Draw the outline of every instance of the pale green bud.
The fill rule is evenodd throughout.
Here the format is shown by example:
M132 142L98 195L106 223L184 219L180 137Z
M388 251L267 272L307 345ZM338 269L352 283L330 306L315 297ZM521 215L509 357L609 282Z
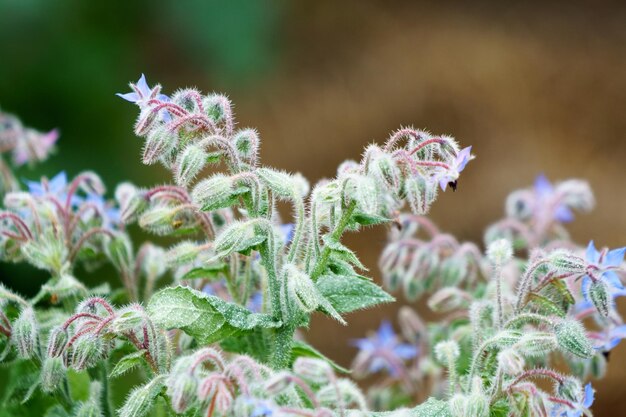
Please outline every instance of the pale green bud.
M604 317L608 317L611 306L613 302L613 298L609 293L609 289L606 283L602 280L598 280L596 281L592 281L589 287L588 292L588 297L596 308L599 313Z
M195 402L196 396L196 392L198 385L198 380L191 372L183 371L170 375L166 382L167 388L167 394L170 398L173 410L178 413L183 413Z
M456 287L446 287L439 290L430 297L429 298L427 303L430 309L436 312L448 312L462 308L466 308L471 300L471 296L464 291Z
M319 306L320 300L320 295L315 285L309 276L293 264L286 264L283 268L283 285L286 289L286 294L281 294L281 306L284 317L293 318L291 306L295 306L299 310L308 313L312 312Z
M459 346L457 342L453 340L448 340L437 343L434 350L436 359L441 363L447 365L451 363L454 364L460 355L460 351Z
M39 326L36 320L34 310L29 307L25 307L20 313L20 314L13 324L11 338L13 343L16 347L20 357L26 359L32 358L38 355L39 337Z
M264 384L264 389L271 395L277 395L284 391L291 386L291 376L287 371L283 371L275 374L268 379Z
M577 378L571 377L565 377L562 382L556 384L556 389L559 397L563 398L574 403L580 403L583 397L583 389L581 383Z
M553 334L546 332L531 332L529 333L524 333L520 340L515 346L519 352L526 356L533 357L542 357L557 349L557 342L555 337Z
M136 330L144 324L144 314L135 306L131 305L118 311L115 317L111 322L110 327L111 331L118 334L123 334L130 331Z
M498 353L498 362L500 367L505 374L510 376L514 376L518 375L524 371L525 361L523 357L514 349L509 348L503 350Z
M39 240L30 240L22 246L22 253L28 262L39 268L55 272L61 271L67 257L67 248L63 239L48 233L39 236Z
M165 125L160 125L149 131L144 147L142 160L144 164L149 165L155 163L161 158L170 154L176 147L178 139L175 133L170 131Z
M255 160L257 155L260 143L260 139L257 131L253 129L248 128L237 131L234 136L233 141L236 150L240 157L245 160Z
M68 337L67 330L60 326L55 326L50 332L48 338L47 356L50 358L55 358L60 356L63 352L68 341Z
M155 399L161 391L163 385L161 377L157 377L147 384L134 389L127 398L123 406L119 411L120 417L142 417L147 416L152 409Z
M188 144L178 156L176 160L176 172L175 178L178 185L184 186L188 184L200 173L207 163L208 154L199 144Z
M577 274L585 272L586 266L585 260L577 256L573 255L569 252L565 250L555 250L549 254L548 259L551 265L560 273L568 273Z
M96 336L92 334L88 334L78 338L73 345L71 361L71 367L78 371L93 367L102 357L103 349L102 341Z
M487 255L490 261L491 262L496 265L503 265L511 259L513 255L513 249L511 243L506 239L499 239L489 244L487 251Z
M222 174L216 174L197 183L191 193L191 198L194 203L199 206L202 211L211 211L231 206L235 204L239 197L240 193L233 185L232 179Z
M113 237L106 236L104 248L107 255L113 265L119 270L128 270L133 262L133 252L131 242L129 238L125 233L115 232Z
M191 262L196 259L197 255L202 251L201 247L193 242L189 241L183 241L168 250L166 254L166 261L169 266L182 265Z
M318 385L327 384L329 376L332 372L330 365L326 361L319 359L303 357L298 357L294 363L293 368L294 373L309 382Z
M120 218L123 223L129 223L137 219L140 213L147 208L148 203L140 191L133 184L127 183L120 183L115 191L115 198L118 203L120 210Z
M591 358L594 352L591 343L587 337L585 329L581 323L575 320L563 320L555 325L554 331L559 348L566 352L582 358Z
M43 391L47 393L51 393L59 389L67 371L64 365L61 357L47 357L43 362L41 374L41 386Z
M278 196L284 198L292 199L296 194L296 188L292 176L285 172L267 168L259 168L256 172L262 182Z

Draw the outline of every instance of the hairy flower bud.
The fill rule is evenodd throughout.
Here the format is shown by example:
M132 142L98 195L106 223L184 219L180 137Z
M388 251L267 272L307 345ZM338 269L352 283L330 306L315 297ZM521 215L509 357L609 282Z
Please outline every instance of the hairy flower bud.
M309 276L300 270L293 264L286 264L283 268L283 285L285 289L285 293L281 292L281 306L285 317L292 318L294 314L291 309L292 305L301 311L309 313L315 310L319 306L320 300L320 295L315 285Z
M460 356L460 351L459 346L457 342L453 340L448 340L437 343L434 350L436 359L441 363L447 365L450 363L455 363L456 359Z
M219 94L210 94L203 98L202 102L206 115L216 124L224 126L225 133L228 135L232 132L233 126L232 105L230 101L226 96Z
M606 283L602 280L595 280L597 281L592 281L588 289L587 297L590 299L597 310L603 317L608 317L610 308L612 307L613 299L609 293L609 289Z
M60 388L60 385L67 372L61 357L47 357L43 363L41 374L41 386L43 391L50 394Z
M472 388L470 394L466 395L460 394L455 394L449 401L449 407L452 417L465 417L469 416L476 417L489 417L489 400L483 391L482 383L479 377L475 377L472 381Z
M579 180L574 179L570 180L566 180L556 185L556 192L562 195L563 203L572 208L585 212L591 211L595 204L595 199L588 182Z
M528 333L524 333L520 339L515 345L515 346L519 352L526 356L533 357L541 357L546 355L553 351L557 348L557 342L553 334L546 332L530 332Z
M252 227L248 222L236 221L223 230L216 238L214 242L214 248L217 257L223 257L237 251L245 241L249 238Z
M514 349L511 348L502 350L498 354L498 363L500 367L505 374L510 376L514 376L518 375L524 371L525 363L524 358Z
M162 205L156 205L145 211L139 218L139 225L140 227L158 235L167 235L172 233L175 229L174 225L175 223L181 215L181 211L178 207L174 207Z
M257 131L253 129L243 129L236 132L234 136L233 141L235 148L242 159L250 161L256 159L260 143L260 139Z
M394 159L390 154L382 152L382 150L376 146L370 146L366 152L366 156L370 149L375 149L372 153L368 166L368 175L372 176L391 192L395 192L400 187L400 172Z
M154 400L161 391L163 384L162 377L157 377L145 385L144 385L134 389L127 398L127 399L123 406L119 411L120 417L143 417L148 415L154 404Z
M571 377L566 377L560 382L556 384L556 389L558 396L574 403L580 403L583 397L583 390L582 386L580 382L577 378Z
M565 250L555 250L548 255L548 259L551 265L560 273L570 273L574 274L579 273L585 272L586 264L585 260L577 256L573 255L569 252Z
M61 326L57 326L52 329L49 334L48 339L47 356L50 358L55 358L60 356L65 348L68 340L67 330Z
M326 361L319 359L304 357L298 357L294 363L293 368L294 373L310 383L321 385L328 382L328 378L332 370L330 366Z
M133 185L129 183L120 183L115 190L115 198L118 203L120 210L120 218L123 223L129 223L135 220L139 215L148 205L148 203L140 191Z
M139 306L135 304L119 310L110 324L110 330L115 333L119 334L123 334L130 331L137 330L144 322L144 313L141 311Z
M277 373L271 377L266 381L264 385L264 389L271 395L277 395L286 390L291 384L291 377L289 373L285 371Z
M176 134L168 129L165 125L159 125L150 131L144 144L143 157L143 164L150 165L158 161L161 157L169 155L175 148L178 140Z
M407 306L404 306L400 308L398 315L398 323L403 337L414 344L418 344L421 339L426 336L426 327L424 323L417 313L411 308Z
M193 143L186 146L176 159L176 173L175 178L178 185L184 186L190 183L202 170L206 166L208 154L201 145Z
M498 265L503 265L511 259L513 255L513 249L511 243L506 239L499 239L495 241L490 243L487 251L487 255L489 259L493 264Z
M294 182L292 177L289 173L268 168L259 168L256 172L262 182L268 186L277 196L285 198L292 198L296 195Z
M119 270L128 270L133 262L133 252L130 239L125 233L118 232L112 237L107 236L105 239L105 251L112 264Z
M586 334L585 329L581 323L575 320L563 320L555 325L554 329L556 338L559 348L566 352L570 353L581 358L591 358L593 355L593 348Z
M529 219L533 216L534 198L533 193L527 190L520 190L512 193L506 198L505 208L507 216L524 221Z
M464 308L468 306L471 299L470 295L458 288L454 287L446 287L439 290L430 297L427 303L430 309L436 312L449 312L460 308Z
M188 409L195 400L198 381L196 377L189 371L184 371L171 374L166 383L167 387L167 393L171 400L171 405L175 412L182 413Z
M404 191L412 212L417 215L425 215L429 210L430 206L435 199L437 194L437 184L421 176L413 176L406 178L404 184Z
M240 194L239 190L234 187L232 179L222 174L216 174L197 183L191 193L192 201L199 206L202 211L212 211L221 208L229 207L236 203Z
M78 338L73 345L71 361L71 367L78 371L93 367L102 356L103 348L102 342L96 335L88 334Z
M38 354L39 336L39 327L35 317L34 309L27 307L22 310L20 314L13 324L11 337L13 342L17 349L19 356L26 359L32 358Z
M45 233L40 236L38 240L30 240L22 246L22 253L28 262L39 268L57 272L61 270L67 256L67 248L63 240L51 234Z
M193 261L202 250L202 247L190 241L184 241L179 243L173 247L169 249L165 255L168 266L182 265Z

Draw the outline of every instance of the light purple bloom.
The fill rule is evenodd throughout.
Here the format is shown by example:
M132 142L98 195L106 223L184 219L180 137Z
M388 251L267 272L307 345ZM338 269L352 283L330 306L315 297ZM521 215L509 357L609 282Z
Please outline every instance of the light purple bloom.
M294 224L292 223L288 223L280 225L280 231L283 238L283 243L286 245L290 243L293 238L294 232Z
M116 95L128 101L136 104L143 110L149 107L148 102L151 100L156 99L167 103L170 100L168 96L163 94L159 94L160 87L149 88L144 74L142 74L139 80L134 84L131 83L131 88L135 91L123 94L118 92ZM167 121L171 120L171 116L165 109L160 113L162 121Z
M98 213L102 218L102 228L109 228L113 225L119 225L121 220L120 214L120 210L110 204L108 204L102 196L97 194L89 194L84 202L88 203L93 204L98 212Z
M624 247L608 251L605 249L599 252L595 247L594 242L590 241L586 251L586 261L591 265L598 267L600 271L598 276L593 276L597 279L602 279L608 284L611 291L620 290L624 290L624 286L616 272L612 270L621 266L623 262L626 251L626 247ZM587 298L588 291L591 284L592 280L589 276L585 276L582 283L583 295Z
M553 212L552 214L553 218L560 222L566 223L571 221L575 218L572 212L565 204L558 204L554 207L549 207L554 203L555 193L553 185L550 182L543 174L541 174L535 178L534 189L540 207L550 208Z
M603 352L609 352L614 348L624 339L626 339L626 325L622 325L618 326L615 326L611 328L603 334L604 338L604 343L596 346L594 348Z
M40 161L46 158L57 141L59 137L59 133L57 129L54 129L47 133L43 133L37 132L31 129L27 129L24 134L23 140L18 141L13 151L13 161L18 166L22 165L30 161Z
M251 412L250 417L268 417L273 415L275 410L275 406L271 402L253 398L246 399L246 403L253 406L253 408Z
M551 411L551 417L581 417L585 411L590 408L593 403L595 398L593 389L590 382L585 387L583 397L579 403L575 403L573 409L567 405L563 404L556 404L554 408Z
M353 343L360 351L357 357L356 361L367 361L369 364L368 371L373 373L386 369L391 375L396 376L399 374L404 361L414 358L418 354L418 350L416 346L409 344L400 342L398 337L394 332L390 322L385 320L381 324L375 336L355 340Z
M439 185L444 192L449 184L456 191L456 186L459 175L464 169L467 164L472 158L471 152L472 146L469 146L459 151L455 159L449 165L450 169L443 174L443 175L439 177Z

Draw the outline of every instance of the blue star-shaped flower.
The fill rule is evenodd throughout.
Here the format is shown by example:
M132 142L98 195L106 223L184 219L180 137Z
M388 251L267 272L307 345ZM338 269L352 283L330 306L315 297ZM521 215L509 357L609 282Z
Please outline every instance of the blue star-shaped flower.
M153 99L157 99L161 101L167 102L170 100L168 96L163 94L159 94L160 88L155 87L151 89L148 85L144 74L142 74L139 80L134 84L130 84L131 88L135 91L123 94L118 92L116 95L130 102L137 104L142 110L148 107L148 102ZM163 110L160 114L162 120L167 122L167 121L171 120L171 116L167 111Z
M43 180L39 182L35 181L24 180L30 194L35 197L40 197L42 198L48 196L55 198L64 205L67 198L67 192L68 182L66 173L62 171L49 180ZM78 205L84 200L74 194L70 200L72 206L74 207Z
M590 241L586 251L586 259L587 263L598 268L598 275L594 275L594 278L604 280L608 285L611 292L618 290L624 290L624 286L616 272L613 269L620 267L623 262L626 251L626 247L610 250L606 250L598 251L595 247L594 242ZM589 276L585 276L582 283L583 293L586 299L592 280Z
M370 362L369 371L373 373L386 369L393 377L399 373L399 366L405 360L412 359L418 354L418 350L416 346L409 344L400 342L397 336L394 332L390 322L385 320L381 324L375 336L355 340L353 343L360 351L359 355L367 356L366 360Z
M551 417L580 417L590 408L594 401L594 390L589 382L585 387L583 397L579 403L574 403L574 409L565 404L557 404L551 411Z

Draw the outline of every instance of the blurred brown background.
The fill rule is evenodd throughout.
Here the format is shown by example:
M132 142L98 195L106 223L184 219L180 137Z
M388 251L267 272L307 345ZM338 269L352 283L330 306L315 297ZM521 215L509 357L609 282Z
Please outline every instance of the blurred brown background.
M258 127L263 143L262 158L267 165L300 172L312 180L333 175L337 165L346 158L358 158L363 147L371 141L383 142L391 131L405 124L455 136L464 146L472 145L477 158L463 173L458 192L441 195L430 215L443 230L454 233L461 240L482 241L483 228L503 215L504 198L512 190L530 185L537 174L543 172L553 181L572 177L587 178L595 192L598 207L591 215L580 215L570 229L575 239L583 244L593 238L598 245L613 247L626 244L626 140L626 8L623 4L533 3L504 4L500 2L454 3L327 1L253 3L239 0L228 6L211 1L211 8L198 2L163 2L167 6L112 6L94 11L78 5L66 20L76 26L74 15L87 22L75 28L77 37L58 38L47 54L27 57L9 53L25 28L18 25L26 13L5 2L5 23L15 25L16 31L5 30L0 53L12 56L0 66L16 69L10 78L0 68L0 103L8 110L20 113L27 123L35 120L41 128L58 124L66 134L60 141L61 152L46 168L46 173L62 167L71 173L89 167L105 173L105 180L111 185L127 176L145 185L166 179L160 169L139 166L140 145L130 131L134 110L110 96L98 106L88 106L74 114L54 105L55 95L63 94L55 78L34 92L20 77L19 67L38 79L49 77L49 68L60 66L72 82L91 90L75 92L76 101L125 90L124 84L145 71L149 82L163 82L166 92L191 83L206 91L219 90L228 93L235 103L240 126ZM398 304L350 315L348 328L319 317L314 320L307 337L326 354L347 366L355 351L347 342L378 326L382 318L394 318ZM617 407L626 405L626 344L620 345L612 354L607 378L593 384L597 390L596 416L621 415ZM377 229L347 239L378 280L377 257L384 244L385 230ZM68 48L64 42L81 42L87 35L91 41L67 56L78 54L87 60L83 67L65 68L62 60L56 60L55 48ZM76 117L89 126L106 123L112 145L102 146L77 128ZM119 37L122 30L136 43L119 56L114 48L97 59L91 55ZM40 34L40 42L25 43L42 52L51 29ZM234 36L242 42L235 50L223 46ZM98 36L94 27L111 25ZM111 116L103 123L102 114Z

